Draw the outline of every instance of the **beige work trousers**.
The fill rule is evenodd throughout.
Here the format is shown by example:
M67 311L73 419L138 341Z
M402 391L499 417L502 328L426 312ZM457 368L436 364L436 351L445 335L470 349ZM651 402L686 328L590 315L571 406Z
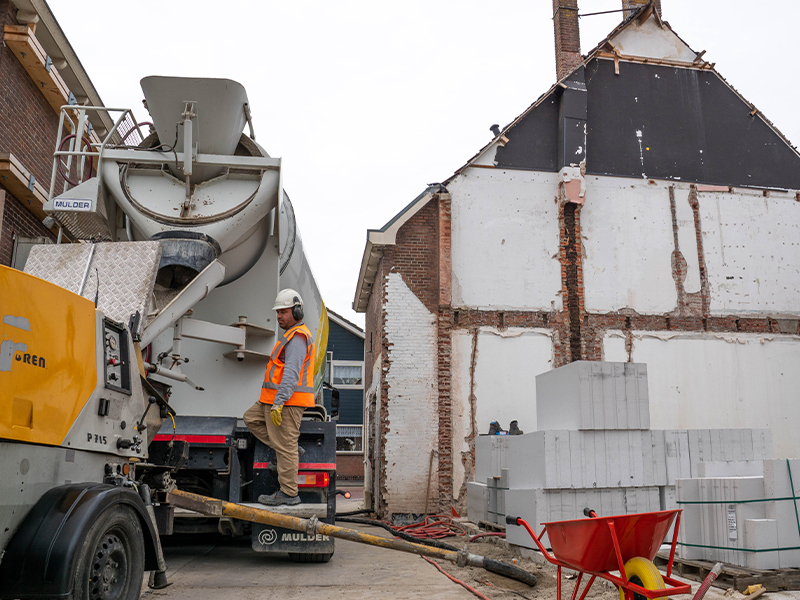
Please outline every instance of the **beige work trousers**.
M280 488L286 495L295 496L299 493L297 483L299 459L298 450L299 428L305 408L300 406L283 406L281 427L274 425L269 414L273 405L257 402L243 414L243 419L248 429L262 442L275 450L277 457L277 469Z

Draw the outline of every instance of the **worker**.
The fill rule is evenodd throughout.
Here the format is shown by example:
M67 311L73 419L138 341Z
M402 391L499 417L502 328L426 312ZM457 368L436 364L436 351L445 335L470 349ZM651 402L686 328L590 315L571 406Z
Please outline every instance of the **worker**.
M291 289L285 289L278 292L273 309L277 314L277 323L285 332L277 341L268 360L259 400L243 414L245 424L255 437L276 451L279 488L274 494L265 494L258 497L260 503L271 506L300 504L297 484L300 449L298 445L300 424L305 408L314 406L314 347L312 334L303 322L303 302L298 292Z

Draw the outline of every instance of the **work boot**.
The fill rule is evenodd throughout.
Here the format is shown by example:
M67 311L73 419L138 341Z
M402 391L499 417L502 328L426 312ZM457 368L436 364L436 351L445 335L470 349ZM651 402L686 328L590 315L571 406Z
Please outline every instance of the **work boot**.
M286 494L280 489L276 493L268 495L265 494L258 497L258 502L268 506L291 505L298 505L301 501L299 496L290 496Z
M489 434L490 435L499 435L505 432L497 421L493 421L490 423Z
M509 435L523 435L524 432L518 427L518 420L515 420L511 421L510 426L508 431Z

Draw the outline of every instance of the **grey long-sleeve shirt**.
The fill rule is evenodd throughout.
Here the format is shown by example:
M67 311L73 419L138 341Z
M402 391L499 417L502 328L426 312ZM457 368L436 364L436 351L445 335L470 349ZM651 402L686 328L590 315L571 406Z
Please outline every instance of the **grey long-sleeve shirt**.
M284 356L282 358L285 364L280 384L273 403L275 407L283 405L293 394L297 386L303 363L305 359L307 348L307 343L304 335L297 333L292 338L285 346L281 352Z

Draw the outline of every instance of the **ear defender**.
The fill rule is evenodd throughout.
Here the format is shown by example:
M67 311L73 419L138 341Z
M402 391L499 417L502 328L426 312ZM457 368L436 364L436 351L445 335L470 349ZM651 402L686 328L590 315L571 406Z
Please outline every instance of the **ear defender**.
M295 321L302 321L304 316L304 312L298 296L294 296L293 299L294 304L292 308L292 316Z

